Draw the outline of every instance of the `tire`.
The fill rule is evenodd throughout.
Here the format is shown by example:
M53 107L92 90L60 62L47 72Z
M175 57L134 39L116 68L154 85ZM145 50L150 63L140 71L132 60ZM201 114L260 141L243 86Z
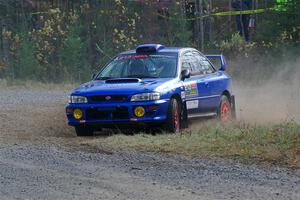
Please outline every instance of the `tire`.
M219 120L223 123L227 123L231 121L232 121L233 117L232 107L230 102L227 96L223 95L222 94L220 104L218 110L218 116Z
M180 107L177 100L174 98L173 97L170 101L167 115L166 128L167 131L173 133L178 133L180 130L181 118L180 115L181 114Z
M92 136L94 135L94 131L91 127L84 125L78 125L80 126L75 126L75 131L77 135L77 136L81 137Z

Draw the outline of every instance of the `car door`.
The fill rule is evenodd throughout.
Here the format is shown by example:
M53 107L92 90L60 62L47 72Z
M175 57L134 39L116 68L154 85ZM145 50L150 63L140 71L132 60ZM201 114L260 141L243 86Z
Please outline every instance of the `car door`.
M221 93L222 93L221 88L220 86L223 78L224 78L220 72L213 67L213 66L206 57L199 52L197 51L193 51L194 55L197 60L197 66L199 67L199 71L201 75L198 81L200 82L204 82L207 91L207 95L204 103L202 104L200 109L205 112L215 112L219 105Z
M181 61L182 59L182 70L187 69L189 69L191 74L190 78L185 79L183 83L184 84L186 101L189 116L190 115L197 114L205 112L206 104L208 103L208 99L210 94L209 88L206 84L205 77L200 71L199 62L195 56L195 53L192 51L188 51L183 54Z

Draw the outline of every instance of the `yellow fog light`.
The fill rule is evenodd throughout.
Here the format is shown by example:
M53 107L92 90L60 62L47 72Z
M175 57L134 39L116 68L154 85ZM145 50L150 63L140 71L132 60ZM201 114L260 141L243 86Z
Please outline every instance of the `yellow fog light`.
M139 117L143 117L145 114L145 109L141 106L137 106L139 107L135 107L134 112L135 116Z
M77 119L81 119L83 115L82 110L80 109L74 109L73 114L74 118Z

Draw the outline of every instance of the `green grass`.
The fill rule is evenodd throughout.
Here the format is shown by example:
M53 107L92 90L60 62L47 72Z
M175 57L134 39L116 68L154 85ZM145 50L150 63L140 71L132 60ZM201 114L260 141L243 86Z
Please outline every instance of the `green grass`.
M164 152L178 154L195 157L201 156L236 157L243 159L252 160L266 161L300 167L300 160L299 156L300 148L300 125L294 122L287 122L275 125L250 125L242 123L237 123L225 126L215 123L202 123L199 127L192 130L187 130L180 134L168 134L166 133L154 135L146 134L136 134L132 136L118 134L104 138L96 138L85 143L94 147L99 147L112 150L125 150L129 149L154 152Z

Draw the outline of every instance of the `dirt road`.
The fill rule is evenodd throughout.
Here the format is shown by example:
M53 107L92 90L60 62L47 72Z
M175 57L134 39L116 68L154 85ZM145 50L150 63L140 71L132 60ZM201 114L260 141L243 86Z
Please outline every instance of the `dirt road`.
M36 89L2 89L0 91L0 195L0 199L138 199L271 199L300 199L300 172L272 166L261 166L240 164L236 161L229 161L213 158L204 158L190 159L179 156L165 155L141 152L112 152L102 151L100 146L97 150L81 145L88 140L93 140L93 138L84 139L75 137L73 130L65 124L64 105L66 103L67 89L52 90Z

